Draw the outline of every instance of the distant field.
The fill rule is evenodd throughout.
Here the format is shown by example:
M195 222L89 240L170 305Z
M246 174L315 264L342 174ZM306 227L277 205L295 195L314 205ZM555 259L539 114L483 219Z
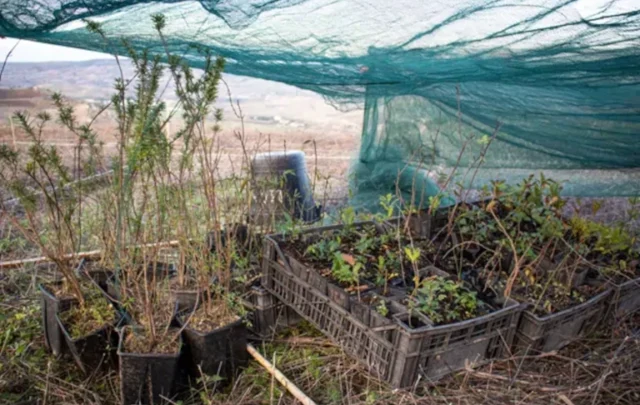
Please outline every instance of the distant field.
M353 155L358 152L362 111L341 112L329 105L318 95L289 86L255 79L227 76L225 80L231 92L231 100L223 88L217 106L224 110L224 119L218 141L224 157L221 162L223 172L228 171L242 158L242 150L235 134L244 127L248 149L254 152L289 149L303 150L307 154L309 171L312 175L317 172L331 179L328 186L336 193L345 195L348 168ZM26 149L29 144L27 137L10 119L16 110L27 110L31 115L48 110L55 118L55 109L50 98L52 92L58 91L71 100L80 121L87 122L107 103L113 91L112 85L118 71L114 62L102 60L89 62L8 64L0 89L0 142L14 145L19 149ZM107 156L114 155L117 145L115 120L111 111L105 111L93 124ZM52 121L45 129L44 136L50 144L58 146L70 165L76 136ZM163 100L171 107L174 102L172 85L168 82ZM167 129L171 135L180 129L178 113ZM238 102L244 119L240 120L236 115ZM126 74L131 74L131 68L125 65Z

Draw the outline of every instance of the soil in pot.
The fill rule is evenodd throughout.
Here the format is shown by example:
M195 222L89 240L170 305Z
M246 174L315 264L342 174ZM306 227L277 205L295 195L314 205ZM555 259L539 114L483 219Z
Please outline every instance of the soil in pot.
M116 348L118 343L118 336L114 329L120 319L114 308L104 297L99 296L92 299L86 299L85 307L75 306L66 311L59 314L57 319L64 336L69 352L78 366L85 374L90 375L99 369L105 370L117 368Z
M185 356L190 359L188 371L192 380L197 380L203 375L216 375L222 378L224 382L229 382L241 368L245 367L248 361L248 355L246 350L247 338L247 330L244 321L234 314L225 314L225 311L213 310L205 311L202 307L189 317L188 314L178 317L181 322L188 322L183 331L183 337L185 344Z
M582 285L578 287L568 289L565 285L554 283L546 286L538 284L532 286L518 285L512 291L511 297L517 301L529 303L534 306L530 309L538 316L544 316L555 313L585 302L603 291L601 287L586 285Z
M151 344L148 334L141 328L126 326L121 329L118 352L120 371L121 404L155 404L164 403L163 397L171 399L174 395L175 389L175 382L178 370L181 344L177 330L171 329L160 339Z
M416 313L408 314L409 313L396 315L397 319L405 325L410 329L419 329L425 327L432 327L433 323L423 314L418 312L414 312Z
M348 302L351 297L355 297L373 288L372 284L368 283L363 280L354 280L349 282L337 279L336 273L329 269L325 269L318 272L322 277L328 280L332 287L328 287L328 294L332 300L346 309L350 309Z

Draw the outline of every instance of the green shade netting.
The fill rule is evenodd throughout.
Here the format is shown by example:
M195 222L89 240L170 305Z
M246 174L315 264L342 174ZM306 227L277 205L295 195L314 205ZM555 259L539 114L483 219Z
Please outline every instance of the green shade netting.
M417 0L217 0L200 1L66 0L0 0L0 35L105 52L127 53L117 39L127 38L134 48L165 54L150 19L153 14L164 13L168 23L165 31L170 51L182 55L195 67L202 66L203 57L194 46L203 46L227 58L227 72L282 82L320 93L339 108L365 108L360 156L353 168L355 200L377 202L377 194L414 188L422 195L433 195L438 189L432 174L461 167L453 181L480 184L496 177L512 181L540 170L564 182L567 193L579 195L639 195L640 191L640 4L637 0L444 0L436 2ZM100 21L111 42L106 42L85 30L84 18ZM482 161L481 169L469 172L466 167ZM488 138L493 140L486 154L481 153Z

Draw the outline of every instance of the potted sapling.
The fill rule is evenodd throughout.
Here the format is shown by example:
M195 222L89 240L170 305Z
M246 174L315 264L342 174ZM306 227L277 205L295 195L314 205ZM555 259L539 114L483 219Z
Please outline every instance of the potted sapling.
M42 132L51 119L49 113L40 113L33 119L25 112L17 112L14 117L32 144L24 155L4 145L0 146L0 177L17 199L18 205L2 207L11 223L32 243L39 248L44 256L50 261L61 278L56 281L40 285L42 301L43 326L46 346L56 355L60 355L66 349L65 340L73 346L77 344L87 348L82 350L71 349L77 362L83 363L77 355L94 349L99 352L105 347L82 343L87 339L93 340L92 336L108 327L113 327L116 317L114 310L105 303L100 295L94 293L95 287L92 283L82 283L74 270L72 255L80 247L81 211L83 196L83 186L81 182L75 181L70 169L56 147L45 144ZM81 166L89 173L95 168L89 162L95 158L97 149L95 133L88 127L77 125L73 110L58 93L52 98L57 108L60 121L78 137L78 145L74 163L76 169ZM71 316L64 315L62 324L56 319L57 313L75 306Z
M500 182L494 182L493 199L482 208L483 226L491 230L491 236L480 235L484 246L493 243L494 256L508 257L508 265L489 261L476 275L477 288L487 297L492 297L495 301L512 299L527 305L518 326L516 345L524 350L550 351L558 349L594 329L603 317L610 292L605 285L597 285L589 283L589 266L585 259L585 251L571 234L571 226L561 213L566 202L560 195L561 188L559 184L541 175L538 179L531 176L513 187Z
M173 323L175 311L175 301L168 287L168 280L150 280L146 277L126 277L127 274L138 274L139 265L123 266L121 274L125 275L119 284L121 300L130 318L131 324L123 326L120 330L120 339L117 351L119 362L121 400L123 404L146 404L159 403L165 398L170 399L174 396L177 385L179 362L182 344L180 331Z
M578 252L580 252L591 267L597 269L598 275L598 282L611 286L613 291L611 299L612 309L616 318L621 318L634 313L640 309L640 296L637 292L640 287L640 253L637 248L638 237L624 224L607 225L594 222L581 217L575 217L570 220L571 233L576 242ZM638 218L632 205L629 214L629 219ZM637 200L630 199L632 204Z
M233 284L235 276L235 264L240 261L243 250L237 247L235 238L230 238L212 254L204 245L200 255L192 255L190 265L197 270L197 291L199 291L191 308L178 312L177 321L181 328L184 342L187 373L192 382L202 382L211 381L211 376L217 382L229 382L248 361L246 349L247 335L245 312L238 293L233 291Z
M332 266L330 272L330 276L337 284L331 282L327 283L327 291L330 299L348 311L351 305L352 295L356 295L359 301L361 291L369 289L369 285L361 283L361 273L364 269L363 260L361 257L339 252L334 253Z
M183 337L185 344L185 356L190 359L188 372L192 379L197 380L207 376L218 376L219 380L229 381L248 362L246 347L247 331L244 317L244 310L237 294L231 292L231 262L227 261L234 256L223 254L218 250L217 254L209 256L207 263L202 259L199 268L199 288L203 291L192 310L184 312L178 315L178 321L183 329ZM230 253L234 243L229 243L225 250ZM216 280L215 284L211 284L212 278Z
M205 61L202 75L197 77L187 63L180 58L168 55L169 67L183 111L184 127L180 132L183 142L191 147L181 157L197 163L198 177L194 179L202 193L203 211L195 213L188 205L188 199L183 198L184 206L181 214L184 230L195 238L201 228L192 225L201 225L208 234L208 244L197 244L185 254L181 254L195 281L195 299L188 305L182 305L176 319L181 328L185 347L185 357L188 361L188 374L193 380L208 381L204 376L217 376L228 381L247 361L246 342L247 332L243 317L243 308L236 293L232 291L235 266L247 251L238 243L242 238L236 236L242 226L230 226L224 231L225 224L240 224L249 212L250 197L245 186L243 191L234 190L234 183L246 185L245 181L229 182L222 178L219 168L219 123L222 118L222 111L211 107L216 99L224 63L221 57L215 58L207 51L203 55ZM165 17L155 16L154 21L162 43L166 44L162 29ZM203 122L212 117L214 122L212 131L208 131ZM178 176L180 188L184 180ZM243 158L243 167L249 163Z

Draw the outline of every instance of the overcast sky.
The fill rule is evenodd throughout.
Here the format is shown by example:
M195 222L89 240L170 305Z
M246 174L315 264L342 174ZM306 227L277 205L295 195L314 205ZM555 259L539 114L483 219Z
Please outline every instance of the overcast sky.
M80 61L96 59L111 59L111 55L65 47L45 44L22 40L14 51L9 60L11 62L35 62L58 61ZM12 47L16 44L17 40L10 38L0 39L0 66Z
M111 59L110 55L64 47L49 45L28 41L21 41L10 60L14 62L78 61L97 59ZM605 10L607 15L612 15L637 9L638 0L619 0L614 3L609 0L577 0L574 4L553 15L555 23L578 21L582 18L598 15ZM440 28L437 35L423 36L422 40L427 42L418 42L412 46L432 46L463 38L471 32L478 31L477 36L483 35L496 28L493 24L483 24L481 19L470 27L463 23L453 24L448 28ZM329 14L324 16L327 24L319 26L329 34L331 30L335 30L336 35L343 36L349 47L356 43L360 43L359 53L365 53L371 43L368 38L363 41L357 41L362 36L359 29L344 31L343 25L336 23L332 27L330 22L341 16ZM361 10L373 13L371 18L363 18L363 21L374 21L376 27L381 25L376 18L396 18L392 14L376 15L381 12L374 7L366 7ZM15 39L0 39L0 65L15 42ZM452 12L457 11L459 6L456 1L446 1L442 6L448 5ZM390 44L395 44L398 40L394 35L387 35ZM253 40L262 41L261 37L256 39L249 31L247 41ZM384 41L384 36L375 40L376 46L380 46ZM82 21L75 21L68 24L67 28L73 25L82 25ZM523 18L530 12L528 8L522 8ZM416 13L415 17L420 22L423 15ZM416 11L424 9L423 5L417 5ZM505 19L505 23L517 18L512 15L511 19ZM354 41L349 40L348 34L354 35ZM434 18L440 18L440 13L434 13ZM211 20L212 28L215 28L216 21ZM313 37L313 31L308 31L309 37ZM224 30L227 26L219 26L218 29ZM514 13L518 9L510 9L510 13ZM549 16L542 25L548 24ZM192 7L201 7L198 3ZM279 15L286 17L286 12ZM386 0L380 0L384 5ZM240 30L237 35L243 35ZM283 35L283 42L287 37Z

